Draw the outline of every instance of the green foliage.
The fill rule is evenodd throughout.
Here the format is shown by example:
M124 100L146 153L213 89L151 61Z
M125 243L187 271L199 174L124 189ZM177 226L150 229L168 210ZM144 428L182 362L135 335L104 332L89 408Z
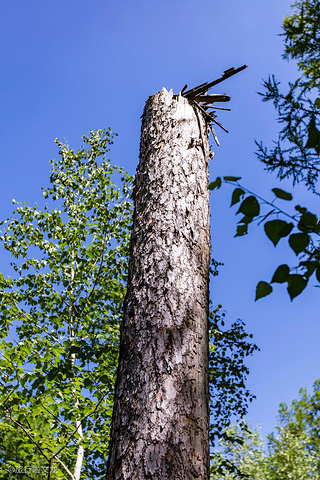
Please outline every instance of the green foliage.
M76 152L58 140L59 158L52 161L50 187L43 189L43 196L49 203L43 208L20 203L9 220L0 223L4 226L0 239L4 247L12 256L13 277L0 276L0 432L0 478L10 478L9 471L19 467L29 469L27 478L70 478L67 469L73 471L79 446L83 446L86 453L81 478L102 478L108 453L108 437L112 410L114 377L118 355L119 322L125 290L132 205L130 200L132 180L120 167L112 166L106 156L113 141L111 130L99 130L83 137L84 145ZM12 452L21 436L19 455ZM114 178L122 183L121 191L114 182ZM36 465L43 467L43 471L33 471ZM76 427L76 422L81 422L82 431Z
M320 380L316 380L313 389L313 394L309 395L305 389L300 389L300 398L293 401L291 405L280 404L279 411L279 425L277 429L278 435L272 434L268 436L268 444L265 445L259 434L258 430L253 430L245 422L236 427L230 427L226 429L224 438L220 442L222 449L213 458L211 468L211 480L235 480L244 478L258 480L290 480L294 479L305 480L320 480L320 439L319 435L320 425L319 413L320 409Z
M320 222L318 218L304 207L297 205L295 209L297 213L290 215L277 205L275 201L282 200L289 201L293 198L291 194L280 189L275 188L271 189L275 196L272 202L262 198L239 184L239 182L224 181L227 183L235 186L232 196L231 207L235 204L235 197L240 203L240 197L238 192L241 191L242 202L237 212L237 214L241 211L245 213L247 202L251 205L259 204L259 206L254 213L259 213L254 216L247 215L238 222L236 237L247 233L249 224L255 222L259 224L263 224L266 235L275 247L281 239L288 237L288 243L291 248L299 258L299 263L290 269L285 263L279 266L276 270L270 283L264 281L260 281L257 286L255 300L262 298L270 294L273 290L272 283L287 283L287 290L291 300L300 294L306 287L311 276L315 273L315 277L318 282L320 281L320 259L319 248ZM280 219L279 216L290 218L291 222Z
M294 183L303 182L316 194L316 185L320 171L320 14L320 0L297 0L292 6L294 10L291 15L286 17L283 23L283 33L285 49L284 58L297 61L301 76L289 84L287 94L281 93L279 89L280 84L273 75L264 83L265 91L261 94L264 101L272 101L278 115L278 122L283 124L276 146L269 151L262 143L257 143L258 149L257 156L265 165L267 171L276 171L280 180L291 177ZM279 265L270 283L287 283L287 290L291 300L300 294L306 287L311 276L315 273L316 280L320 283L320 244L318 238L320 234L320 219L305 207L295 205L296 214L288 213L274 203L278 200L293 201L292 194L279 188L273 188L274 200L268 201L239 184L240 177L219 177L209 184L209 189L220 188L223 182L236 186L232 194L231 206L241 203L236 213L244 215L238 223L235 237L247 235L249 225L253 222L264 225L264 231L275 247L281 239L288 237L288 243L299 259L299 263L290 269L287 265ZM272 284L261 280L256 287L256 300L269 295L273 290ZM261 213L267 206L269 211ZM290 217L290 222L285 220Z
M264 444L258 429L254 430L243 421L239 425L226 428L224 437L220 442L220 449L213 458L211 465L210 480L234 480L238 479L251 480L270 480L266 475L266 471L264 449Z
M312 191L316 191L316 184L319 174L320 156L319 106L320 72L320 0L298 0L293 5L293 13L285 18L283 25L283 33L285 50L284 58L297 61L298 67L302 74L299 78L289 84L287 93L280 92L279 83L272 74L263 84L266 89L261 94L264 101L272 101L278 114L278 122L283 124L276 146L269 151L261 142L257 143L258 149L257 156L265 165L267 171L276 171L280 179L292 176L294 183L303 181Z
M319 41L320 15L319 0L299 0L293 3L294 10L293 14L285 18L283 23L285 50L283 57L286 59L292 59L297 61L298 67L303 73L310 83L312 85L318 86L320 77L320 60Z
M225 313L222 309L221 304L209 313L209 375L210 401L210 415L213 421L210 427L210 442L213 447L218 439L224 437L225 428L229 426L232 419L242 419L247 413L249 404L254 397L245 386L245 382L248 375L249 371L245 363L245 359L259 349L252 341L252 335L245 331L244 324L241 320L237 320L228 328L225 327Z
M318 473L320 474L320 418L319 414L320 410L320 379L317 379L313 385L313 392L309 394L305 388L300 389L299 394L299 398L295 400L289 406L285 403L281 403L279 409L279 416L280 426L291 434L298 436L305 436L307 449L315 454L316 458L316 465Z

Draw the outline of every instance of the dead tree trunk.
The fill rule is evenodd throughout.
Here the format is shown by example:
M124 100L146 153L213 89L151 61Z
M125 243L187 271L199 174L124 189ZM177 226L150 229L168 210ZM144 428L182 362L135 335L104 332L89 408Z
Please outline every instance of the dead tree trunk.
M207 128L201 113L194 109L186 99L164 90L149 98L143 114L139 164L136 177L134 218L131 245L128 287L121 330L120 355L116 385L107 480L205 480L209 479L208 336L208 288L210 249L208 162L210 154Z

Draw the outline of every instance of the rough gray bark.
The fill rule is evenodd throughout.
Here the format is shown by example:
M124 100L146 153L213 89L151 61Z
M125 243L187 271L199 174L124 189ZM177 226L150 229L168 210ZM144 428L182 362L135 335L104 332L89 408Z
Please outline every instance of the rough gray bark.
M208 289L210 250L208 167L210 152L206 125L201 115L184 98L163 90L147 100L143 116L140 149L140 160L136 176L135 203L127 294L124 307L124 315L121 331L120 354L115 396L107 480L189 480L209 478L209 446L208 431L209 419L208 396Z

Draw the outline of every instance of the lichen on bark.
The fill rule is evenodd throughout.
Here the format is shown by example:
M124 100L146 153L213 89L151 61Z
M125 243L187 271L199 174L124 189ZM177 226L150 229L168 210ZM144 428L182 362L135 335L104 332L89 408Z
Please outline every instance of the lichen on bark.
M142 119L140 154L134 194L135 208L132 233L127 293L121 330L120 354L116 385L107 480L192 480L209 478L208 342L208 294L210 247L208 164L210 153L207 127L203 118L184 98L163 90L147 100Z

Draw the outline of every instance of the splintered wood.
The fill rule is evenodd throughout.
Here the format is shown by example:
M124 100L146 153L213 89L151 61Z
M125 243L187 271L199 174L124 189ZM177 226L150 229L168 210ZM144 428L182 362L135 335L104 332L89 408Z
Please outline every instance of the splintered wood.
M218 146L220 145L218 138L212 124L217 125L226 132L228 133L228 130L223 127L216 119L215 111L210 112L206 111L210 108L214 110L226 110L230 111L230 109L214 106L213 103L220 102L226 102L230 101L231 97L225 94L208 94L208 90L214 86L222 82L228 78L245 69L248 65L244 65L238 68L233 67L225 71L222 76L210 83L206 82L191 89L186 91L187 85L184 86L179 95L180 95L188 99L191 104L201 111L206 121L215 141Z

